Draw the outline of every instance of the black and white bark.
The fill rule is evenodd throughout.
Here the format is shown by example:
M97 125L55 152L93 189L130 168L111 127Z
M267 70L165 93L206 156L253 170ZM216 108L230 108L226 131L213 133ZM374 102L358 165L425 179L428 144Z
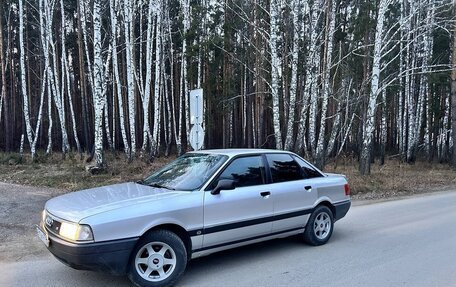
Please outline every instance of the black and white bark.
M453 169L456 169L456 24L453 27L453 37L452 52L451 61L452 65L451 84L451 105L452 111L451 120L452 136L453 142L452 159L452 163ZM456 1L453 4L453 11L454 11L453 15L456 15Z
M103 152L103 109L105 105L104 101L105 99L103 92L103 72L102 49L102 35L101 37L102 27L101 8L102 0L93 0L93 60L93 98L95 113L95 134L94 153L97 167L102 168L105 164Z
M325 68L323 73L322 86L322 96L321 111L320 128L318 136L316 143L316 158L315 158L317 167L322 168L324 167L326 154L325 151L325 140L328 104L329 98L332 93L331 80L331 68L333 64L332 60L336 15L336 7L337 3L335 0L331 0L330 3L331 3L327 13L326 33L325 46Z
M301 1L299 0L292 1L293 9L293 39L292 48L291 71L290 90L290 94L288 102L288 118L286 126L286 130L285 149L292 150L295 144L294 131L295 114L296 104L297 83L298 73L299 49L299 44L301 33L302 26L299 21L300 13L302 9Z
M119 27L118 23L119 5L120 5L118 0L110 0L110 15L111 27L112 59L113 72L115 89L115 93L117 97L118 112L119 116L121 136L125 154L130 161L131 157L130 146L129 144L125 124L125 120L124 105L122 93L122 83L120 79L119 69L118 62L118 48L117 40L119 37Z
M363 175L370 174L372 147L372 141L375 125L375 115L377 104L377 100L379 92L379 81L382 55L381 51L383 43L383 30L385 18L385 13L388 7L388 0L380 0L378 10L376 27L372 68L371 77L371 84L366 115L366 121L364 125L363 137L360 161L360 173Z

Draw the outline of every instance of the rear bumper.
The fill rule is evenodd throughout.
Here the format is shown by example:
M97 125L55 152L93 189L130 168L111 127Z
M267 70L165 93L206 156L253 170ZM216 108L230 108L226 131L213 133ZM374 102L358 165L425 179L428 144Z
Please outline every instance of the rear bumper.
M105 272L117 275L124 275L127 271L130 255L138 239L139 238L135 238L118 240L95 243L81 244L77 244L65 241L49 233L49 245L48 250L60 261L66 265L79 270L88 270Z
M335 211L334 220L336 221L344 217L347 213L351 206L351 200L346 200L348 201L345 201L334 204Z

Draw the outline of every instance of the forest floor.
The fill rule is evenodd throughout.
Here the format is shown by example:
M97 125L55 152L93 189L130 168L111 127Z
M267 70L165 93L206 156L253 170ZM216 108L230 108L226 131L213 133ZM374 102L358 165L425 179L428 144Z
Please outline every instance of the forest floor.
M85 169L89 164L77 154L71 154L64 159L61 154L56 153L50 156L41 155L33 162L28 154L21 160L18 154L12 153L0 153L0 182L40 187L49 187L66 191L73 191L92 187L142 179L149 174L175 158L175 156L156 158L152 163L139 159L128 163L123 153L106 153L107 169L100 174L92 175ZM370 176L361 176L358 171L358 161L348 158L341 158L337 162L333 161L325 167L325 172L339 173L344 174L348 177L353 198L360 200L385 199L454 188L456 184L456 172L451 169L448 164L433 163L419 161L412 165L400 161L396 159L388 160L383 166L373 163Z

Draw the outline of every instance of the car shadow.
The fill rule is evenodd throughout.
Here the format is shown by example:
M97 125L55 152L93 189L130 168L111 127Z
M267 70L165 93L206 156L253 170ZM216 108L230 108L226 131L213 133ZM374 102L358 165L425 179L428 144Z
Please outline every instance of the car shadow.
M176 286L198 286L201 281L208 274L219 274L216 272L226 272L231 269L236 269L246 264L261 264L273 257L281 256L286 256L300 252L306 249L312 249L313 247L308 245L303 242L299 235L266 241L232 249L215 253L204 257L194 259L189 262L185 273L182 279ZM97 282L96 286L133 286L126 276L114 276L106 274L94 272L83 272L87 282ZM345 237L351 236L342 230L335 230L330 241L327 244L328 247L339 242L343 241Z

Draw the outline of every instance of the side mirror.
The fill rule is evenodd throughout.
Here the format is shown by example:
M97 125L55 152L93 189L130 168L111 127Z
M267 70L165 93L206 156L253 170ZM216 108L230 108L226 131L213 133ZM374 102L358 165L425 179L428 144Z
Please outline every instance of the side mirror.
M220 191L223 190L233 190L235 187L234 181L233 180L225 179L221 179L223 180L219 180L216 186L211 192L212 195L220 194Z

